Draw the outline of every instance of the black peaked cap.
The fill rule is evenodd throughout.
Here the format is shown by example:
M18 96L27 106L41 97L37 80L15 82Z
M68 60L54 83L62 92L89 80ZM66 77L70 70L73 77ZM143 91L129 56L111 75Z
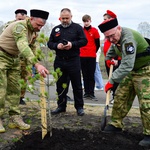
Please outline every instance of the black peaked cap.
M17 9L15 12L15 14L21 13L22 14L26 14L27 16L27 11L24 9Z
M114 19L115 18L112 19L103 21L98 27L102 33L103 33L117 26L118 26L118 22L116 18Z
M47 20L49 15L49 12L41 10L36 9L32 9L31 11L30 9L30 16L35 17L41 18Z

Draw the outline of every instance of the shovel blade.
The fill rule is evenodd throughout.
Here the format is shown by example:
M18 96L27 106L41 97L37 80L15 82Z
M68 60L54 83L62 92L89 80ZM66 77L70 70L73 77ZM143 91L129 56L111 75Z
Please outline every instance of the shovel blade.
M107 121L106 116L103 116L101 120L101 131L103 131L106 125L106 121L107 123L106 119Z
M107 121L107 114L108 106L109 105L105 106L104 111L104 113L101 119L101 131L103 131L106 125Z

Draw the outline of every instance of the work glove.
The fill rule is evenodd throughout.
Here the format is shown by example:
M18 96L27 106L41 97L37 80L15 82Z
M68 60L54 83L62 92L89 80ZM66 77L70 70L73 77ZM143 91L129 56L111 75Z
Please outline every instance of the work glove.
M105 86L105 92L107 93L108 90L113 88L114 85L112 84L108 81Z
M108 68L109 66L109 69L111 65L115 65L115 62L112 60L106 60L106 64Z

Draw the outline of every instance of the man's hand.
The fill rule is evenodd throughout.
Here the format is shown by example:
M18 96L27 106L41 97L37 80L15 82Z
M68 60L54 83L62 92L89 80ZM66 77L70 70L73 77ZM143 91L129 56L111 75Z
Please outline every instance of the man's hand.
M72 47L72 43L68 41L68 44L66 45L64 45L64 49L66 50L70 50Z
M108 81L105 86L105 92L107 93L108 90L113 88L114 85L112 84Z
M58 49L63 50L64 50L64 45L61 43L60 42L57 46Z
M37 64L36 62L35 67L40 75L44 77L45 78L47 74L48 76L49 72L43 65L42 65L38 63Z
M60 42L57 46L58 49L63 50L70 50L72 47L72 43L68 41L69 42L65 45L61 43Z
M118 60L112 59L113 60L110 60L114 62L114 66L118 66Z
M115 65L115 62L111 60L106 60L106 64L108 68L109 66L109 69L111 65Z

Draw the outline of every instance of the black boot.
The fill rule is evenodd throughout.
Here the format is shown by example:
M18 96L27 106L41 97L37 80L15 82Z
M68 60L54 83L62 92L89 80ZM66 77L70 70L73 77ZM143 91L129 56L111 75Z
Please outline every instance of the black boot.
M26 105L25 101L24 100L23 101L24 97L20 97L20 105Z
M142 139L139 143L139 145L145 147L150 148L150 135L145 135L143 141Z
M77 111L77 115L79 116L83 116L84 115L84 111L83 108L78 108Z
M122 128L118 128L110 124L108 125L104 128L103 132L110 133L115 133L123 131L122 130Z
M89 94L85 93L83 96L83 98L89 98Z
M98 100L95 96L94 94L89 94L90 99L95 101L99 101Z
M62 112L66 112L66 108L59 107L54 110L50 112L52 113L50 114L54 115L58 114Z

